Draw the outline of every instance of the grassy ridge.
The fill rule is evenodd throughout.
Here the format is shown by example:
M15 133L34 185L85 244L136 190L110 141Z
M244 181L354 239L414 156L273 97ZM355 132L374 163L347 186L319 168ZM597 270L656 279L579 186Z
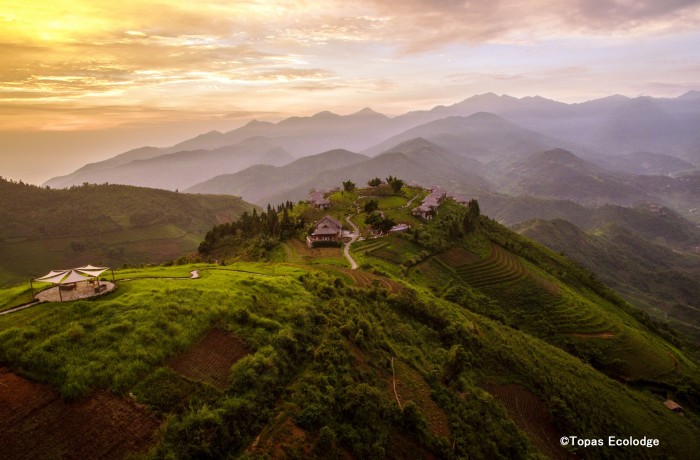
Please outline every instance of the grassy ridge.
M161 190L115 185L92 185L61 190L53 190L7 181L0 178L0 267L0 285L43 274L52 269L83 265L87 263L116 266L128 263L159 263L195 251L202 237L214 224L236 218L252 206L235 197L190 195Z

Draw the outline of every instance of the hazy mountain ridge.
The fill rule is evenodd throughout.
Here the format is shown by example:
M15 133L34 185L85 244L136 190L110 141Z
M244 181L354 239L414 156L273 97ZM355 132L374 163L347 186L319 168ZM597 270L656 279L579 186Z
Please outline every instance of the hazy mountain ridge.
M405 140L421 137L456 153L480 156L485 162L492 155L515 155L557 148L564 148L586 158L593 159L601 154L612 155L644 151L654 154L670 154L696 163L700 162L700 136L695 128L700 122L700 99L688 95L673 99L631 98L614 96L578 104L567 104L538 97L516 98L489 93L471 97L451 106L439 106L427 111L417 111L391 118L368 109L344 116L322 111L310 117L292 117L276 123L255 121L225 133L212 131L167 148L159 149L151 148L137 149L82 169L70 175L49 180L46 185L60 187L88 182L120 182L128 179L119 175L111 180L108 173L95 176L90 172L122 166L127 160L146 159L182 151L213 150L241 143L247 139L264 137L293 156L299 157L339 148L377 154ZM467 122L459 118L467 118L474 126L461 129L437 129L442 125ZM221 173L212 169L209 178ZM504 130L499 137L493 133L499 129ZM179 187L166 183L167 188L174 189ZM499 115L501 123L497 123L494 115Z
M408 181L428 186L438 184L444 187L457 187L463 190L486 191L490 184L471 170L482 166L475 160L459 158L442 148L423 139L413 139L395 146L378 156L371 158L347 151L337 150L303 158L279 168L265 168L253 167L235 174L219 176L185 190L190 193L234 193L251 202L264 206L269 203L275 204L289 200L301 200L306 198L310 189L328 189L338 187L344 180L351 180L362 186L369 176L383 178L393 175Z
M187 150L170 153L162 153L134 158L130 156L128 161L121 161L115 164L103 164L87 170L80 170L73 174L50 180L45 184L52 187L65 187L85 183L117 183L127 185L142 186L173 190L186 188L211 177L212 173L232 173L257 164L283 165L294 159L291 155L277 145L265 138L256 137L247 139L235 144L211 150Z

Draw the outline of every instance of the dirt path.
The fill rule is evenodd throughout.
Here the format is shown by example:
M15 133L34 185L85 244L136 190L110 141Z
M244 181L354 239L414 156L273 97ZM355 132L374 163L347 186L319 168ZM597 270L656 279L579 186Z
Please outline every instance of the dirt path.
M411 204L420 194L421 193L417 193L414 197L409 200L403 207L406 208L408 208Z
M359 229L350 219L349 215L345 220L353 229L353 233L351 233L351 240L344 244L344 255L350 264L352 270L355 270L359 267L355 260L351 256L349 251L350 245L356 241L360 234Z

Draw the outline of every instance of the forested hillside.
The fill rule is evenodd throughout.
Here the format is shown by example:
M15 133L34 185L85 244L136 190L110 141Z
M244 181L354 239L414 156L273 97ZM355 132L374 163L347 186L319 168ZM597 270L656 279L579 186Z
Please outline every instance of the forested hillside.
M45 274L49 269L83 265L88 262L113 265L128 263L159 263L196 250L201 238L212 225L233 220L253 207L236 197L193 195L136 187L117 185L88 185L59 190L38 187L1 179L0 185L0 283Z

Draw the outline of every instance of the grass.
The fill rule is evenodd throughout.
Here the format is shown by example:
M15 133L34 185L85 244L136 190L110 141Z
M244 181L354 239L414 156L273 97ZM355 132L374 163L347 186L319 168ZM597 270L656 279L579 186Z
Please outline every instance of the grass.
M576 433L593 436L599 430L636 436L652 432L663 440L664 452L688 459L698 446L690 420L663 410L660 402L648 394L629 390L566 353L525 333L513 330L419 289L390 297L374 292L374 276L360 270L337 273L342 278L358 276L356 287L338 285L330 278L293 265L240 262L222 267L211 265L133 269L118 274L135 278L105 297L61 304L45 304L0 318L0 360L25 376L56 386L64 397L73 398L103 387L124 394L133 392L140 402L169 419L161 441L152 454L156 458L207 451L214 455L242 453L265 427L288 419L308 434L312 449L323 426L335 433L336 443L326 449L341 448L358 457L371 455L372 449L389 445L389 433L402 429L424 449L440 457L455 449L455 455L473 457L532 456L536 453L492 399L481 397L480 380L497 372L501 380L530 382L537 395L549 404L561 404L576 414ZM186 379L163 367L168 360L186 350L213 326L241 337L254 352L231 367L231 388L220 392ZM402 413L387 390L390 356L395 360L402 400L416 402L411 412ZM201 269L201 280L144 279ZM348 342L363 356L364 368L351 367L354 357ZM3 302L15 291L2 290ZM456 346L465 354L451 358ZM204 428L209 437L198 437ZM441 378L449 370L452 379ZM554 418L565 425L566 418Z
M32 301L32 292L28 283L25 285L21 285L10 287L0 288L0 311L6 310L28 303ZM35 284L34 293L39 291L41 283Z

